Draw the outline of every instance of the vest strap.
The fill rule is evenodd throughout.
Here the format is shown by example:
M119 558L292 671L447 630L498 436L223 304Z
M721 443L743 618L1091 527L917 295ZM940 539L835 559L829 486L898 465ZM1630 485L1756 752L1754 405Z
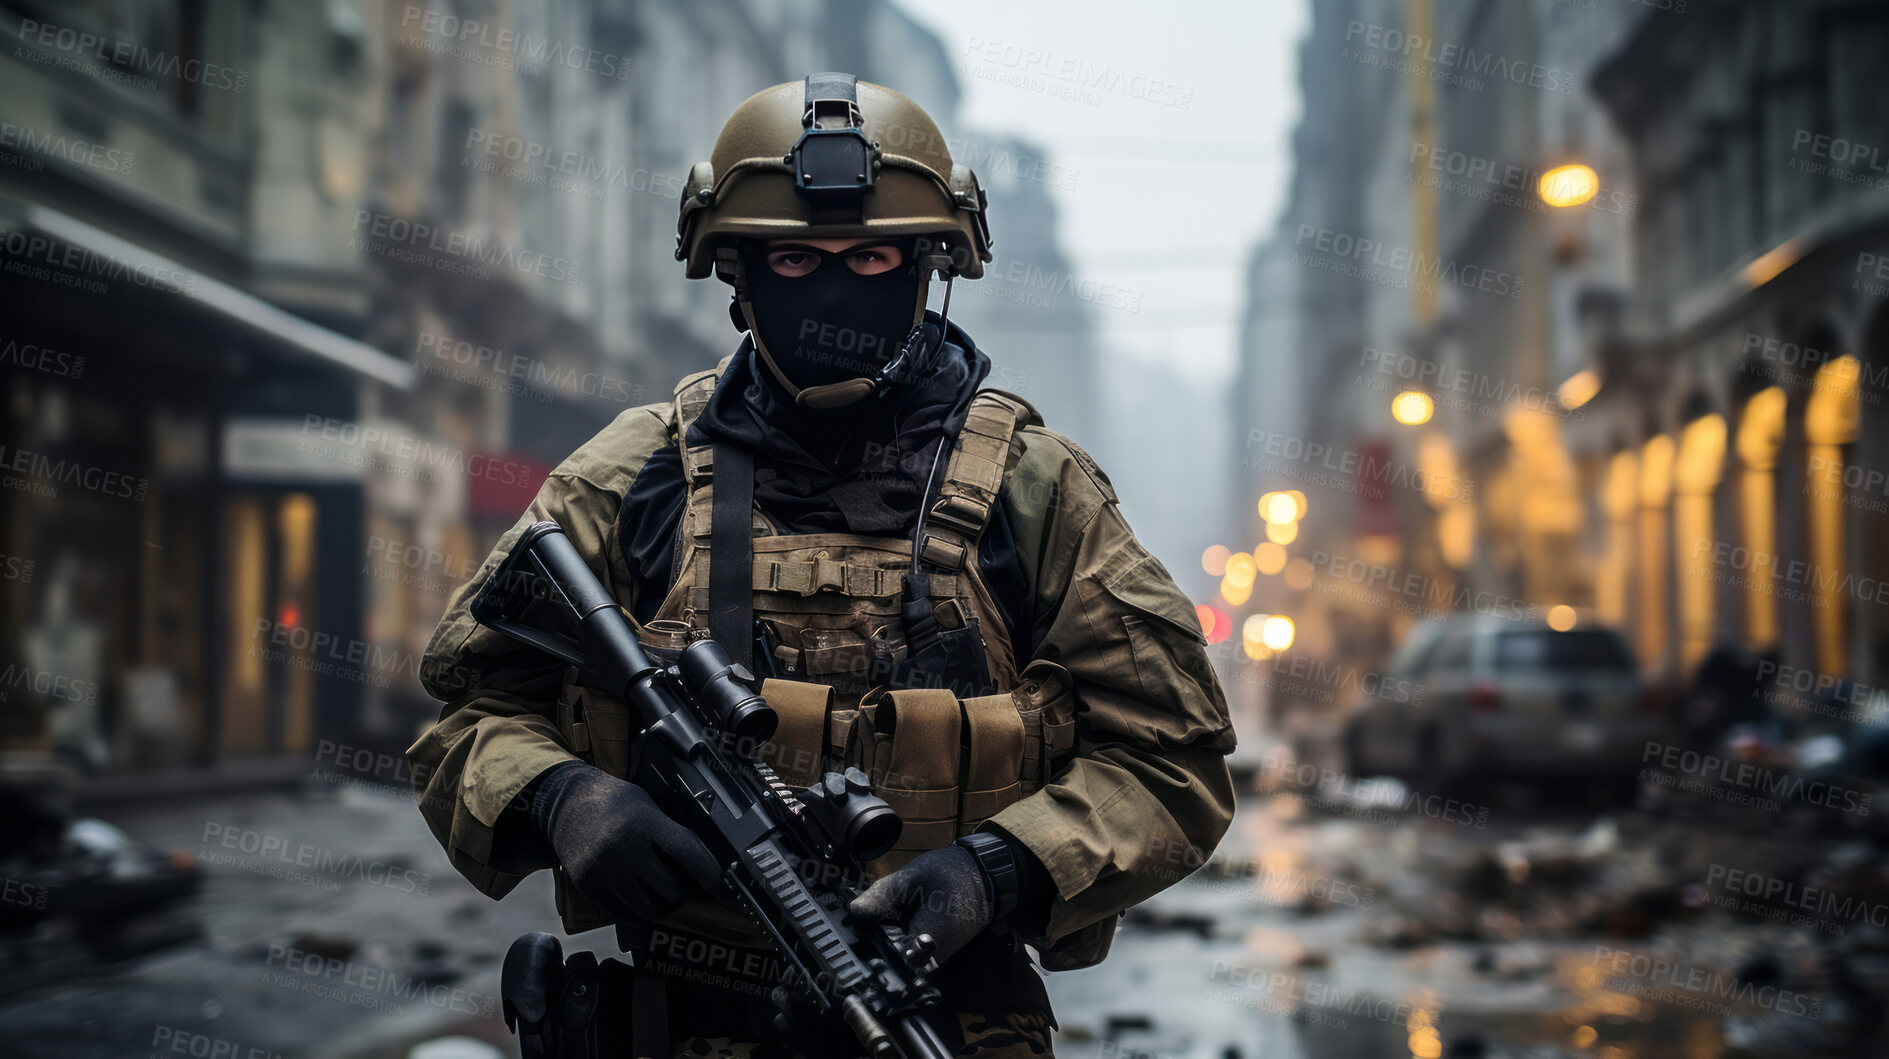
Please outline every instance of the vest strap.
M706 622L735 658L746 661L752 656L753 591L773 591L810 597L829 592L851 597L900 598L906 590L903 571L835 561L784 561L754 555L752 537L772 532L768 521L752 508L752 456L743 476L751 527L737 551L717 542L718 511L735 473L710 445L689 442L689 427L701 415L733 357L729 357L712 369L685 377L677 384L672 430L680 449L686 488L685 514L678 532L678 570L690 564L679 556L693 554L693 577L679 599L684 611ZM1014 433L1021 425L1042 420L1025 399L988 387L976 393L942 470L943 482L921 521L919 556L931 581L931 600L950 599L973 590L966 571L1003 487L1004 476L1015 461ZM723 614L713 587L718 566L731 579L734 567L750 574L742 632L735 632L733 611ZM962 605L953 604L952 616L960 620L939 626L949 630L962 622ZM725 628L716 628L718 613Z
M708 483L713 478L713 446L698 445L685 447L682 454L685 480L691 487Z
M992 389L976 393L945 468L945 481L926 515L920 555L925 561L948 571L961 570L982 534L1002 489L1003 477L1013 461L1012 438L1019 424L1034 419L1034 411L1020 400Z
M899 595L903 584L902 570L863 565L827 558L820 558L799 562L784 561L757 557L753 562L753 588L758 591L785 592L808 596L824 592L837 592L853 597L887 597Z
M754 634L752 568L753 456L748 450L736 445L717 446L715 461L723 470L720 488L714 490L711 520L711 549L700 558L707 562L710 603L709 630L731 659L752 671Z
M677 438L686 438L687 429L705 408L717 385L721 374L732 360L732 355L719 363L716 368L693 373L683 377L674 388L674 419Z

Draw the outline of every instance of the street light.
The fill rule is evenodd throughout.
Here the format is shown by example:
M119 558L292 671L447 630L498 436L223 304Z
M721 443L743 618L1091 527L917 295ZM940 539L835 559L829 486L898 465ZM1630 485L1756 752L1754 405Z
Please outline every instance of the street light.
M1391 410L1393 417L1398 423L1409 426L1417 426L1428 422L1434 413L1434 402L1429 395L1417 390L1408 390L1398 394L1391 403Z
M1263 614L1254 614L1247 617L1242 626L1242 643L1245 654L1254 661L1267 661L1274 653L1266 644L1264 638L1265 626L1272 616Z
M1572 207L1587 203L1597 195L1599 189L1598 176L1594 169L1584 164L1575 163L1556 167L1543 174L1539 182L1540 197L1549 205L1556 207Z
M1276 652L1282 652L1291 646L1295 635L1295 626L1291 619L1282 615L1273 615L1266 618L1262 626L1260 639L1267 648Z
M1259 513L1268 523L1291 521L1295 518L1295 507L1289 497L1277 491L1265 494L1259 504Z
M1251 585L1256 576L1256 566L1253 556L1248 553L1242 552L1230 556L1226 561L1223 572L1224 579L1236 585Z

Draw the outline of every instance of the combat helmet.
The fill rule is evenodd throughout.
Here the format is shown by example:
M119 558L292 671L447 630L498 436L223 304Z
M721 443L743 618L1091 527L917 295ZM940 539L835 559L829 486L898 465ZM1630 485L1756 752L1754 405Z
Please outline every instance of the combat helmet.
M897 91L842 73L819 73L765 89L739 104L722 128L710 160L694 164L681 197L676 254L691 279L707 278L713 268L730 283L739 265L733 246L737 238L932 236L935 259L919 264L947 277L979 278L991 256L985 196L971 168L954 163L940 129L920 106Z
M690 278L705 278L711 271L735 289L730 311L736 328L751 333L759 360L798 404L830 409L850 404L923 372L927 355L924 320L930 278L941 275L947 284L940 317L948 316L952 280L978 278L991 257L985 196L971 168L954 163L940 131L924 110L904 95L849 74L828 72L765 89L740 104L722 128L710 160L693 166L680 203L676 254ZM866 375L804 386L791 380L757 326L741 242L795 239L892 237L911 240L909 268L917 286L904 337L893 354Z

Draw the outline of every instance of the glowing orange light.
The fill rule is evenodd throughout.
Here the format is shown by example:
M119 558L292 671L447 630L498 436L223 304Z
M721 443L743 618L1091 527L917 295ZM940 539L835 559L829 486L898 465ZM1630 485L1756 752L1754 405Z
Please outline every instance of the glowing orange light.
M1219 592L1221 599L1231 607L1238 607L1244 605L1251 597L1253 590L1253 585L1251 579L1236 583L1230 574L1222 580Z
M1270 576L1280 573L1287 566L1288 554L1285 548L1280 544L1269 540L1256 546L1252 554L1258 572Z
M1263 499L1260 508L1260 514L1270 523L1283 523L1295 521L1298 517L1298 506L1289 494L1281 492L1267 493Z
M1598 176L1594 169L1586 165L1577 163L1556 167L1543 174L1538 182L1541 197L1548 205L1558 207L1569 207L1581 205L1592 200L1599 191Z
M1564 381L1556 392L1561 404L1569 410L1577 409L1588 402L1599 391L1601 384L1599 376L1593 370L1582 370Z
M1421 425L1429 421L1434 413L1434 400L1428 395L1416 389L1400 392L1392 401L1391 406L1392 417L1400 424L1411 426Z
M1748 283L1754 288L1764 285L1792 266L1802 257L1803 247L1798 239L1791 239L1764 253L1745 266L1744 273Z
M1274 651L1283 651L1290 647L1295 637L1295 627L1291 619L1281 615L1273 615L1266 618L1262 626L1260 638L1266 647Z

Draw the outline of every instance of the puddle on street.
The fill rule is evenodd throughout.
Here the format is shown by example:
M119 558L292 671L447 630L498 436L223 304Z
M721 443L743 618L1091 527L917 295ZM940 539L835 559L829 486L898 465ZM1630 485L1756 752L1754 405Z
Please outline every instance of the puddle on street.
M1850 956L1859 973L1839 988L1829 971L1835 957L1826 942L1688 906L1634 924L1636 932L1618 937L1592 925L1631 921L1594 918L1566 909L1600 874L1646 880L1649 851L1670 836L1639 821L1588 818L1532 821L1527 828L1475 829L1408 820L1394 825L1316 810L1294 797L1272 797L1243 807L1216 861L1131 915L1103 967L1048 978L1064 1028L1058 1054L1139 1059L1403 1059L1594 1057L1598 1059L1756 1059L1761 1056L1860 1056L1889 1054L1876 1039L1884 969Z

